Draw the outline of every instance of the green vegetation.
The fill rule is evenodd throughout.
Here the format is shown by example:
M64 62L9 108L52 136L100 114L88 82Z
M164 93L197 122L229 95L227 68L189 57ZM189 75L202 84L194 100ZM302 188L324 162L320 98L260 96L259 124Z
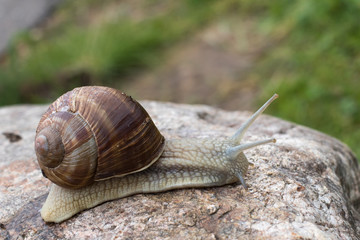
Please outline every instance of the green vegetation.
M250 17L257 22L257 28L253 30L269 40L269 47L265 49L251 73L251 78L263 87L259 102L276 92L281 96L280 100L270 108L268 113L311 127L335 136L348 144L360 157L360 150L357 145L360 140L360 80L360 53L359 2L354 0L336 0L320 1L300 0L288 1L232 0L212 1L208 0L168 1L153 0L140 3L135 13L130 10L114 14L111 10L111 4L120 4L113 0L99 1L80 0L66 2L58 12L54 21L40 33L34 32L24 33L17 37L8 52L6 59L0 63L0 105L24 102L41 102L54 97L75 86L87 84L103 84L117 86L119 80L136 72L150 69L164 61L166 50L192 35L210 23L224 17L241 15L245 17ZM109 5L107 17L98 17L95 10Z
M100 7L95 5L100 3L95 1L82 1L75 3L67 2L59 12L61 24L52 27L42 39L36 32L25 33L14 42L13 47L8 51L9 59L1 66L0 73L1 84L0 89L0 106L20 102L42 102L47 96L51 99L76 86L87 84L102 84L111 85L120 78L135 71L158 64L162 57L162 52L173 44L194 32L210 20L214 20L217 16L229 9L232 1L199 0L191 1L168 2L166 6L157 11L155 7L160 4L160 1L144 1L143 6L138 6L139 18L133 17L122 12L114 14L108 19L102 16L98 17L92 8ZM152 12L140 13L148 8L155 8ZM111 6L102 11L111 13Z
M360 42L359 13L360 5L358 1L347 0L341 1L332 0L326 1L276 1L269 4L268 11L262 19L262 26L278 41L274 47L268 51L266 55L257 66L257 76L267 82L263 97L268 96L274 92L278 92L282 100L273 105L269 110L273 114L281 117L319 130L335 136L345 142L360 156L360 150L358 146L360 139Z

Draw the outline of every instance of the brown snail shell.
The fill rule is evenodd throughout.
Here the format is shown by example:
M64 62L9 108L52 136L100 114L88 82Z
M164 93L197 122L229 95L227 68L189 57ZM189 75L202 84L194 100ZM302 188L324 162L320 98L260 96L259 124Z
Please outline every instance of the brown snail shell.
M48 109L42 117L36 131L35 148L38 161L44 175L57 185L67 188L79 188L89 185L95 181L121 176L140 171L148 167L158 159L163 151L165 143L164 139L148 114L141 105L130 97L117 90L105 87L92 87L76 88L58 98Z

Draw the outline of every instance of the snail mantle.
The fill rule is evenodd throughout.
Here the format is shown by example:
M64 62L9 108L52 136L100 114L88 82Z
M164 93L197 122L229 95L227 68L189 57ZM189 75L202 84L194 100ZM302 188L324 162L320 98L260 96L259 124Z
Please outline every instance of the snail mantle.
M235 238L256 239L360 239L360 218L358 210L360 199L360 172L357 160L351 151L341 142L320 132L272 117L264 115L259 117L244 135L243 142L251 142L274 137L278 143L263 145L243 151L251 164L245 177L248 190L237 183L220 187L183 189L153 194L142 194L107 202L89 210L76 215L68 220L59 224L50 224L43 222L39 210L45 202L51 183L43 177L38 166L34 150L35 130L40 118L49 106L28 105L0 108L0 117L2 121L0 132L0 238L25 238L29 239L48 238L104 238L125 237L152 239L191 239L195 238L214 239ZM165 139L192 137L204 139L210 136L229 137L250 116L251 112L231 112L201 105L189 105L144 101L140 101Z

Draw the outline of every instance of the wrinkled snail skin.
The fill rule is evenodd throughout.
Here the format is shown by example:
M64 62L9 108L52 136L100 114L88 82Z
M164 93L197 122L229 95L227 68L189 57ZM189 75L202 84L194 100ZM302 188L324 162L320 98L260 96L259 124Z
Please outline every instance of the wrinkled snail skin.
M52 184L49 194L41 210L41 215L45 222L61 222L81 211L90 208L107 201L124 197L140 193L153 193L176 189L195 187L204 187L219 186L236 182L240 182L246 188L244 177L247 172L249 163L243 151L250 148L275 141L275 139L266 139L250 143L240 144L241 139L248 128L273 100L277 98L277 93L272 97L238 129L233 136L226 138L210 138L200 139L192 138L172 139L166 140L160 158L147 168L142 169L122 177L116 177L105 179L98 179L89 185L75 189L67 188Z
M60 222L69 218L75 214L85 209L91 208L101 203L111 200L121 198L139 193L149 193L162 192L167 190L194 187L204 187L219 186L240 181L237 174L245 175L249 164L242 151L236 159L229 159L226 152L232 145L225 139L222 145L218 144L219 140L187 139L168 140L164 150L159 160L150 167L142 171L119 178L113 178L106 180L96 182L90 186L78 189L67 189L53 184L47 199L41 211L41 215L44 220L48 222Z
M239 181L235 174L228 174L229 167L235 171L246 172L248 164L244 156L241 156L243 161L226 162L223 155L224 151L222 148L218 154L218 158L208 159L211 154L210 150L215 145L210 141L195 139L189 139L185 140L168 140L163 153L159 160L150 167L142 171L119 178L112 178L107 180L96 182L90 186L75 190L63 188L53 184L47 199L41 211L42 218L48 222L60 222L85 209L87 209L109 200L120 198L139 193L155 193L177 188L196 187L217 186ZM204 152L204 147L206 147L209 152ZM202 147L201 153L199 147ZM235 165L232 167L227 165Z

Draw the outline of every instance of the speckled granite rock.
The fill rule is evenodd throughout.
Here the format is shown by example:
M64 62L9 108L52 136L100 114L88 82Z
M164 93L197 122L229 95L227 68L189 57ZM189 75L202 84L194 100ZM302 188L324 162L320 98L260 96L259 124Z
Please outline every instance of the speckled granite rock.
M33 141L36 127L41 115L45 111L47 106L16 106L0 108L0 239L52 239L56 238L121 239L230 239L360 239L360 217L358 212L360 201L360 173L357 160L347 147L335 139L316 131L268 116L263 116L258 119L245 136L244 141L252 141L273 136L278 140L276 144L271 144L248 150L244 152L252 163L246 178L249 189L247 191L238 184L215 188L177 190L156 194L141 194L109 202L83 212L60 224L47 224L42 221L39 211L45 200L50 184L42 175L37 165L33 148ZM165 137L170 138L190 136L195 137L206 137L210 135L230 136L250 114L246 112L229 112L205 106L195 106L153 102L142 102Z

